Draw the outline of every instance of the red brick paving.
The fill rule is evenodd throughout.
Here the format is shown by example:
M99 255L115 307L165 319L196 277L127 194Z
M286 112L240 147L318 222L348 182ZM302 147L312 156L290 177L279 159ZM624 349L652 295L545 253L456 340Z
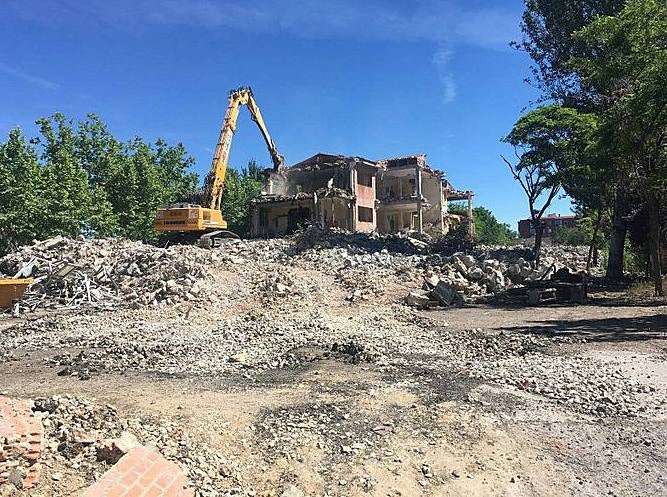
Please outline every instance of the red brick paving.
M192 489L187 488L188 480L176 464L165 459L158 453L143 447L138 447L131 450L126 454L92 486L86 490L84 497L191 497L195 494Z
M41 454L43 435L43 427L40 419L36 418L27 401L0 396L0 485L6 482L11 468L19 466L25 470L27 474L23 481L23 488L28 489L34 487L39 480L40 470L39 458Z

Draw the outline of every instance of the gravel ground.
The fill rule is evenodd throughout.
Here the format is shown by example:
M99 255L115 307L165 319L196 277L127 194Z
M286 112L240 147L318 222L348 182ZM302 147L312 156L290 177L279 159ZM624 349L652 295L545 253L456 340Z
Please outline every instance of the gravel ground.
M95 442L127 431L180 464L201 495L295 496L304 495L660 495L667 486L667 426L667 308L661 301L632 306L611 306L595 299L587 306L529 308L480 305L436 311L418 311L403 305L403 298L428 271L438 270L430 255L375 251L370 253L338 246L305 249L289 258L293 246L281 240L215 254L203 280L191 283L199 288L196 299L166 297L154 306L82 306L72 310L54 307L0 320L0 388L11 395L35 399L47 427L46 481L34 495L74 494L100 476L107 466L95 458ZM151 289L162 287L149 277Z

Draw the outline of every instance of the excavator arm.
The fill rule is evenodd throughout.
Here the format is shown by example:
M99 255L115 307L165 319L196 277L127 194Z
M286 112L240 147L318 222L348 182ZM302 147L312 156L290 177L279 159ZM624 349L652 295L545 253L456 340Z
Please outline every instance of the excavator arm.
M279 153L275 144L269 134L258 106L257 105L252 92L250 92L247 105L252 117L253 121L257 124L264 139L272 159L274 170L280 169L284 167L284 157Z
M250 87L242 87L230 92L228 106L215 151L211 168L205 180L204 190L209 209L220 210L222 196L233 134L236 130L236 125L241 105L247 105L252 118L259 128L268 148L275 170L283 168L284 158L278 152L277 148L269 134Z

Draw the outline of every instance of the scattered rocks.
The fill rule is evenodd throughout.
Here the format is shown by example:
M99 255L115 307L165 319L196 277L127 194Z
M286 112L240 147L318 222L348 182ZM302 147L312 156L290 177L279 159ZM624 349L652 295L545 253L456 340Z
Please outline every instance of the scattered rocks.
M112 465L116 463L120 458L129 452L133 448L141 446L140 443L134 435L124 430L118 438L104 440L97 445L96 450L96 456L98 461L105 462Z
M184 301L194 301L203 299L203 282L209 275L204 260L216 259L216 254L195 247L175 246L164 249L133 241L110 239L76 240L58 237L20 248L17 252L0 258L0 273L35 278L21 304L32 309L38 307L61 307L84 306L100 308L116 307L122 304L153 305L163 302L171 304Z
M157 448L166 459L178 463L187 478L194 483L200 496L215 495L228 495L229 489L237 485L240 480L240 468L236 460L212 450L207 446L195 441L176 423L164 419L142 418L125 419L118 416L116 409L110 405L100 405L92 400L64 395L35 399L33 409L42 416L42 423L45 427L44 456L47 460L83 474L86 480L92 482L100 479L109 466L114 464L125 454L142 446ZM63 477L61 472L51 473L52 481ZM40 410L39 406L47 406L52 411Z

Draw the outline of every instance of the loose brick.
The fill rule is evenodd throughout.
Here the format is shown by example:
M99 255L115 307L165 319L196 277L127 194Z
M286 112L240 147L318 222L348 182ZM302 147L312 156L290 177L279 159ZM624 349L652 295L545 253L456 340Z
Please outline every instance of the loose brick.
M104 474L100 480L86 490L84 497L137 497L190 497L194 494L191 489L186 489L187 479L178 466L174 463L167 460L158 453L141 446L132 449L120 459L116 465Z
M33 488L39 481L39 461L42 449L43 431L41 421L35 417L27 401L0 396L0 439L3 443L0 454L0 472L5 472L7 468L21 466L27 470L27 475L23 481L23 488L28 489Z

